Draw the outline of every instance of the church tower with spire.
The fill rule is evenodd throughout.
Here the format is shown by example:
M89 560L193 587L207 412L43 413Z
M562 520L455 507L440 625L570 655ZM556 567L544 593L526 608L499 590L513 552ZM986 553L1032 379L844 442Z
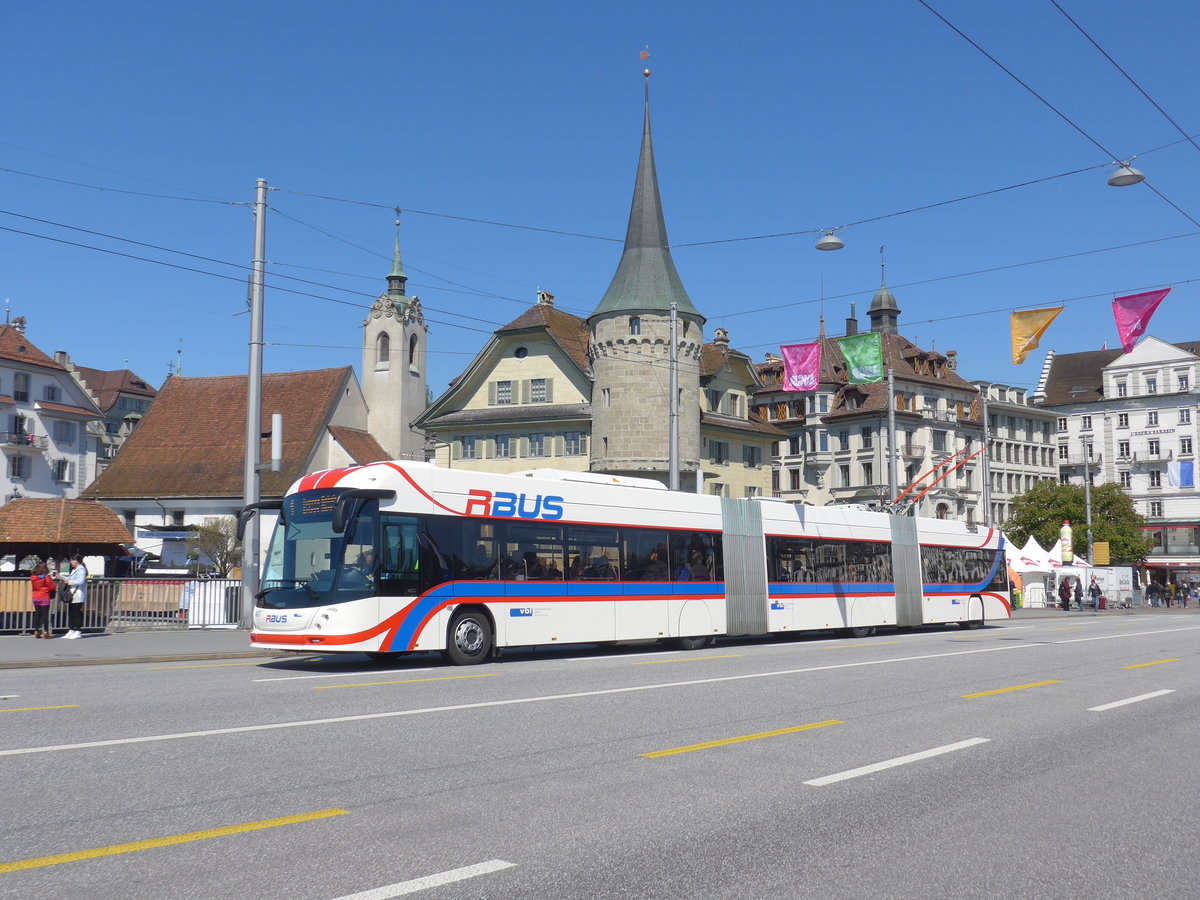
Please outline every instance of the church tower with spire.
M363 346L362 371L364 398L368 407L368 430L393 459L424 460L424 434L409 426L424 410L427 400L426 375L427 331L419 298L406 296L406 278L401 260L398 218L392 267L387 277L387 290L375 301L363 323Z
M896 335L898 331L898 317L900 313L895 297L886 285L886 273L884 264L881 258L881 287L872 300L868 313L872 323L871 331Z
M613 279L587 322L589 331L588 352L593 374L591 471L655 478L666 481L669 469L670 309L674 302L677 316L680 487L688 491L694 484L700 457L700 365L705 319L694 307L678 274L669 249L652 148L647 79L642 142L624 250Z

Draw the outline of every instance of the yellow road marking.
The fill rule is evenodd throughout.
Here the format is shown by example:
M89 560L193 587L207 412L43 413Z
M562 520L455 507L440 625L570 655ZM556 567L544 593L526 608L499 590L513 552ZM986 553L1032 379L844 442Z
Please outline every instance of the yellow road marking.
M1059 682L1057 679L1038 682L998 689L964 695L960 698L965 699L975 698L1005 693L1029 688L1054 684Z
M348 810L333 808L315 812L263 820L242 824L186 833L159 838L125 843L69 853L64 853L0 864L0 874L49 866L179 844L293 824L347 814Z
M1178 661L1179 661L1179 658L1169 658L1137 664L1123 666L1122 669L1134 669Z
M705 661L716 659L738 658L744 654L728 654L726 655L690 656L686 657L656 660L642 661L634 662L633 665L648 665L687 662Z
M859 642L851 644L839 645L834 645L826 647L825 649L847 649L860 647L879 646L883 645L896 644L901 643L898 641L882 641L878 642Z
M32 711L75 708L79 706L75 704L70 705L50 706L22 708L0 709L0 712L9 712Z
M723 746L766 738L780 736L838 724L844 724L843 720L829 720L821 722L741 736L641 754L643 757L652 759Z
M491 677L496 677L497 673L488 673L484 674L438 677L365 683L345 684L316 686L312 689L334 689L373 686L416 683Z

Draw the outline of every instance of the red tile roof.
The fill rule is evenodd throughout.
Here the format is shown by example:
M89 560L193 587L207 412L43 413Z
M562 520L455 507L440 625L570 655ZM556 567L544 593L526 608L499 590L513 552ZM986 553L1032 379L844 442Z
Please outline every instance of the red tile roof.
M0 358L39 366L64 371L64 367L31 343L24 334L10 324L0 325Z
M247 376L187 378L176 376L166 381L155 402L109 466L84 493L94 499L161 497L239 497L243 495ZM265 497L280 496L303 472L354 372L348 367L300 372L263 375L262 421L265 432L275 411L284 414L283 460L280 472L262 471L261 494ZM264 461L270 458L269 438L259 452Z
M80 417L97 419L104 417L94 409L86 408L46 401L37 401L37 408L52 413L57 413Z
M103 370L75 365L75 369L89 390L96 395L99 408L106 413L115 405L121 393L152 399L157 395L157 391L129 369L113 370Z
M0 547L15 544L34 544L79 546L100 544L133 543L133 539L116 513L99 503L90 500L34 499L27 498L10 501L0 508Z
M329 425L327 430L335 439L357 463L361 465L389 459L389 455L369 432L342 426Z
M544 328L583 372L590 372L590 365L587 356L589 332L586 320L562 311L543 303L536 303L513 321L497 330L496 334L503 334L507 332Z

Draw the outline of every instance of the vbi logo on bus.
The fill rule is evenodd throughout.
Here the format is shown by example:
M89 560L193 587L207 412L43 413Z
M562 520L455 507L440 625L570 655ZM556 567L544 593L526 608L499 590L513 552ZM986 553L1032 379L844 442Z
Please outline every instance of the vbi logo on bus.
M559 496L551 496L519 494L498 491L494 492L473 489L468 491L465 514L469 516L486 516L554 520L562 519L563 513L563 498Z
M510 617L518 618L533 617L534 613L532 608L524 607L526 608L510 608Z

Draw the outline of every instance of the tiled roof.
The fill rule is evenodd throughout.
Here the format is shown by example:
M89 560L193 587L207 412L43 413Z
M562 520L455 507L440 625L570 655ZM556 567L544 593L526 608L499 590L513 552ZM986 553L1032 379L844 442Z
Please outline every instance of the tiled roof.
M37 408L53 414L56 413L79 417L91 418L96 419L103 416L94 409L91 409L46 401L37 401Z
M477 409L457 410L423 421L424 427L437 428L459 425L478 425L493 424L499 426L509 426L521 423L544 421L561 422L565 420L588 420L591 416L590 403L576 404L552 404L500 405Z
M0 508L0 546L15 544L81 545L133 543L133 539L116 513L99 503L90 500L36 499L27 498L9 501Z
M591 372L587 356L589 332L586 320L562 311L544 303L536 303L517 318L497 331L496 334L533 329L545 329L582 371L586 373Z
M372 435L365 431L342 426L329 425L327 430L334 438L358 464L362 465L389 459L389 456Z
M25 335L10 324L0 325L0 359L11 360L58 370L65 371L63 366L32 344Z
M786 432L769 423L756 418L742 419L703 412L701 416L701 425L738 431L754 433L761 436L779 439L787 436Z
M166 382L153 405L109 466L84 493L94 499L157 497L242 497L247 391L247 376L187 378L175 376ZM261 496L281 496L291 482L299 477L323 434L337 402L352 374L350 366L341 368L263 375L262 422L266 430L275 411L284 414L283 457L280 472L262 471ZM259 458L270 459L270 438L264 439Z
M1124 354L1121 349L1088 351L1066 354L1055 354L1051 362L1050 371L1045 384L1045 399L1041 405L1049 406L1081 402L1093 402L1103 398L1103 368Z
M75 369L89 390L96 395L99 407L107 413L116 403L121 393L125 393L152 399L157 395L157 391L129 369L113 370L103 370L75 365Z

